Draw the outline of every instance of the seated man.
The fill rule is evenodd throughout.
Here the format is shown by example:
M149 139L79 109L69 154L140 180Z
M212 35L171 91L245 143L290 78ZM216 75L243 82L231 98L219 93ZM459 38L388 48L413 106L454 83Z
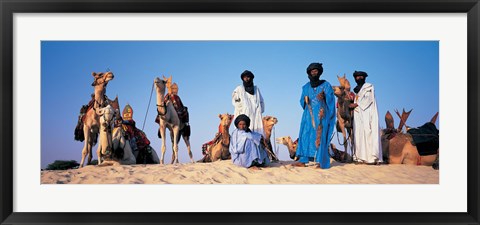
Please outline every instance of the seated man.
M259 133L250 130L249 127L250 123L250 119L246 115L242 114L235 119L234 123L237 129L233 130L231 137L231 141L229 151L230 151L232 160L235 165L241 166L247 168L256 169L260 169L259 167L269 166L270 162L267 152L266 152L263 140L263 136Z
M136 124L133 118L133 110L131 106L127 104L122 112L123 120L121 121L123 130L124 128L126 138L129 142L134 155L136 156L137 164L147 164L154 163L152 155L152 149L150 146L150 142L143 131L137 128L136 129Z

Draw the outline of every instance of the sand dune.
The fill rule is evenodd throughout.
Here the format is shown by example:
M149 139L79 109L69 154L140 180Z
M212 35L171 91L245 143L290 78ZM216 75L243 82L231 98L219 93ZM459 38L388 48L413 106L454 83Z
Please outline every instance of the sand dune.
M299 168L291 166L292 161L281 161L261 170L254 170L238 167L228 160L211 163L152 165L132 165L90 166L78 169L59 171L41 171L41 184L48 184L439 184L439 171L426 166L394 165L380 165L376 166L347 164L332 162L332 166L329 170L316 169L312 167Z

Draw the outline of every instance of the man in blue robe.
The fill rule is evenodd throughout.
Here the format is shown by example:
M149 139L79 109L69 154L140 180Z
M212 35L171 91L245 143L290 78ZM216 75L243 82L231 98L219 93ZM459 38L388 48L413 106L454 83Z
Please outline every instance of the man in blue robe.
M249 130L250 120L248 116L241 114L235 119L234 123L237 129L232 132L230 146L229 150L231 154L232 161L235 165L245 167L245 168L260 169L259 167L269 166L270 162L267 153L265 149L264 142L262 134Z
M302 94L300 100L300 104L304 111L302 117L300 128L298 146L296 152L296 156L300 159L291 166L305 167L309 160L319 164L315 168L329 169L330 165L329 146L336 118L335 111L335 101L332 87L326 80L320 80L320 76L323 72L323 68L321 63L311 63L307 68L307 72L310 82L306 83L302 88Z

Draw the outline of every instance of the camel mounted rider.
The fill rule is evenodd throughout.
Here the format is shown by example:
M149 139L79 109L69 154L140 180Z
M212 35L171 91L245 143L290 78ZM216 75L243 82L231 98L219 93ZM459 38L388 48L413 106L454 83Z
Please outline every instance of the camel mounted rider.
M181 131L183 136L190 136L190 132L189 117L188 108L183 105L183 103L178 95L178 89L179 91L178 84L174 83L168 88L168 92L166 95L164 100L165 104L169 104L167 103L171 101L175 109L180 120L180 122L185 124L185 128ZM159 123L159 119L158 115L155 121L155 122Z
M136 156L137 164L148 163L153 163L151 155L152 155L152 149L150 146L150 142L143 131L137 128L136 127L136 123L133 119L133 109L128 103L124 108L122 112L122 117L121 124L122 128L125 132L126 139L129 140L130 145L134 155Z

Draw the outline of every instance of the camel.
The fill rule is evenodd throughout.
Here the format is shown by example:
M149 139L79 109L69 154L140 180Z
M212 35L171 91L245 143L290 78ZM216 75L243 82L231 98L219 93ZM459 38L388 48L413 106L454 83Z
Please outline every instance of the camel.
M353 159L352 156L354 153L353 136L353 112L349 106L353 101L353 94L350 90L350 84L346 77L344 73L343 77L337 76L338 81L339 79L340 86L333 86L334 94L337 98L337 121L336 126L337 132L341 132L343 137L343 144L339 141L340 144L344 146L344 152L348 152L348 147L350 142L352 155L346 154L344 161L348 162L352 162Z
M129 141L125 139L125 133L124 129L120 126L118 126L113 129L112 136L112 141L113 153L116 158L119 159L119 163L122 165L129 165L136 164L136 158L138 154L138 150L136 153L137 154L136 156L132 149ZM158 156L155 151L154 152L153 150L152 155L156 164L158 164L159 160Z
M262 118L262 120L264 131L264 136L265 146L268 154L271 160L277 161L279 160L277 156L275 154L273 150L272 145L270 140L273 127L278 121L276 117L270 116L266 116Z
M156 89L157 101L156 103L157 107L157 111L159 119L159 130L160 136L162 140L162 153L160 161L160 164L164 164L164 158L166 147L166 142L165 138L166 128L169 128L172 144L173 153L172 156L172 164L178 163L178 145L181 135L183 138L187 147L191 162L194 163L193 156L192 152L190 147L189 136L183 136L180 132L185 126L185 124L181 122L175 109L171 102L165 103L164 99L165 97L165 93L167 78L163 77L163 80L157 77L154 80L154 84Z
M105 107L101 108L97 110L97 112L100 117L99 122L100 122L99 133L99 143L97 149L98 165L100 165L102 161L102 156L109 157L111 156L112 144L112 124L115 112L110 104Z
M429 155L425 155L421 156L418 151L417 146L413 145L413 139L411 134L402 132L403 127L406 123L408 117L412 110L406 113L403 109L402 115L397 111L396 111L401 120L398 128L396 130L394 127L394 121L389 111L387 111L385 118L387 128L381 131L382 151L384 157L384 161L388 162L390 164L398 164L419 165L432 166L438 158L438 153L438 149L432 149L437 152L436 154ZM434 125L438 115L438 111L432 118L429 123Z
M112 72L101 73L97 73L93 72L92 75L94 77L94 81L91 86L94 86L94 101L93 108L87 110L85 116L83 123L83 134L84 146L82 150L82 159L79 168L83 167L83 165L88 154L88 164L90 164L92 159L92 148L96 142L96 138L99 132L100 123L99 118L97 111L100 108L106 106L108 99L105 95L107 83L111 80L115 78Z
M299 160L298 159L296 156L296 151L298 143L298 138L293 142L290 136L285 136L277 138L276 139L276 143L286 145L289 152L289 157L295 161Z
M202 150L204 155L204 157L200 160L196 162L212 162L220 160L226 160L232 158L229 151L230 139L229 128L231 124L232 120L234 116L230 114L227 113L223 114L219 114L218 116L220 119L219 130L212 141L206 143L202 146Z

